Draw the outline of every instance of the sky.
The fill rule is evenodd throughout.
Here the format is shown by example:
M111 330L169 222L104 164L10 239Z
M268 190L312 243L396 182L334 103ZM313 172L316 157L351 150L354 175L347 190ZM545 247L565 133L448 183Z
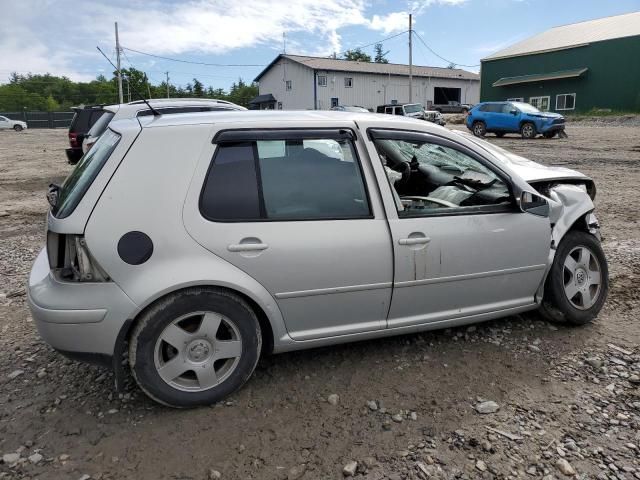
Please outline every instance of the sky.
M480 59L511 44L555 26L640 10L640 0L277 0L23 0L17 2L3 1L0 22L0 83L7 82L10 72L65 75L76 81L89 81L101 73L109 77L113 69L97 50L96 45L115 61L114 22L118 21L121 46L125 49L121 65L145 71L153 83L160 83L168 70L171 84L184 85L196 77L205 84L226 89L239 78L250 81L284 49L291 54L326 56L381 41L391 63L408 63L408 25L408 13L412 11L414 19L414 65L447 66L449 62L477 73ZM131 50L168 58L216 65L202 65L171 61L138 53ZM373 45L363 50L373 55Z

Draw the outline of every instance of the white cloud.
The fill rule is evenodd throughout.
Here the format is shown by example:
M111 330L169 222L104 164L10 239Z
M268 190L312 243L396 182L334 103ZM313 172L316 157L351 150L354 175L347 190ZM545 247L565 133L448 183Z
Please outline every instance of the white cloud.
M33 0L12 3L3 12L0 22L0 71L11 70L45 72L68 75L75 79L85 79L94 77L81 71L85 59L96 55L94 45L113 46L113 21L118 21L122 46L160 55L179 56L187 52L194 53L220 54L258 46L281 47L283 31L291 36L288 51L302 50L321 55L339 52L352 45L343 45L340 29L358 26L388 34L400 32L408 28L407 13L412 10L417 16L433 4L456 5L468 0L413 0L402 2L406 9L373 15L370 0L254 0L247 2L232 0L188 0L177 2L151 1L104 0L93 2L78 2L70 0L45 0L38 10L34 8ZM68 12L73 12L73 22L69 21ZM304 45L300 40L301 35L305 37Z

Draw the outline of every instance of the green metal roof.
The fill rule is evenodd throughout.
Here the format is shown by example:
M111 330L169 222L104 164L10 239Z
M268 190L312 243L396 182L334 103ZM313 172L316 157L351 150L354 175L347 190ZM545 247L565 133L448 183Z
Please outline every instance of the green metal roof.
M565 70L547 73L534 74L511 77L504 77L499 79L491 85L494 87L513 85L515 84L528 83L540 81L545 81L568 78L579 77L586 73L588 71L588 67L584 67L577 69Z

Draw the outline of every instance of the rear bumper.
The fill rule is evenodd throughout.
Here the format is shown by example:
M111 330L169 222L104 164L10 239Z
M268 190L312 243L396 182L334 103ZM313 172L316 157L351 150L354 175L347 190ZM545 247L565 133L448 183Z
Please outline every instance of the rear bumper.
M93 358L100 363L108 363L108 359L112 357L117 344L120 331L137 307L122 290L113 282L95 283L75 283L59 281L50 273L46 249L42 249L32 268L27 291L28 303L36 326L43 340L56 349L66 353L70 356L87 360Z
M83 154L82 148L67 148L65 151L67 158L68 163L74 165L78 163Z

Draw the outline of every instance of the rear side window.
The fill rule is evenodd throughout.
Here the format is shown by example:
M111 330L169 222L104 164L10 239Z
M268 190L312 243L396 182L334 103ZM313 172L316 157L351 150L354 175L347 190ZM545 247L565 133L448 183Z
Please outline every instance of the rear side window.
M346 139L314 138L315 139L263 140L219 145L206 178L200 201L200 210L204 217L210 220L229 221L276 221L369 218L371 214L365 186L352 142Z
M69 216L75 209L97 176L115 148L121 137L116 133L111 130L107 130L98 140L89 152L85 154L72 172L66 179L60 189L55 207L52 213L58 218L64 218Z

